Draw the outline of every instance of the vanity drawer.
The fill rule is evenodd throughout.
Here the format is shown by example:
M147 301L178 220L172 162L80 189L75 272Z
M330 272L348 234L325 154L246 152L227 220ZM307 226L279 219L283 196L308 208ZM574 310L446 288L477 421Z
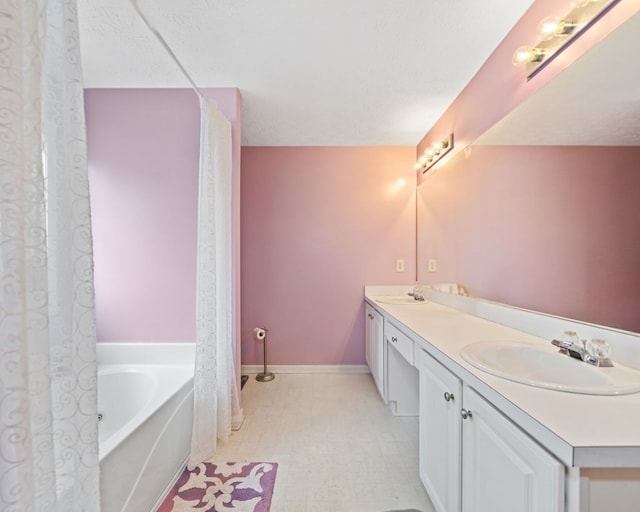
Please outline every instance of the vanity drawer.
M394 347L413 367L414 364L414 343L412 339L407 336L390 322L385 322L384 333L385 331L385 338L390 346Z

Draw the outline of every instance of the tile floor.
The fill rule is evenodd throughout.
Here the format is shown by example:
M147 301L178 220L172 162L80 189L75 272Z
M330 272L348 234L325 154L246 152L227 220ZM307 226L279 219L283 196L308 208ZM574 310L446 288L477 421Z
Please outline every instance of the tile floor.
M216 460L225 461L241 460L275 462L279 464L271 512L380 512L397 509L414 509L424 512L434 512L433 507L420 481L418 471L418 418L394 417L382 401L369 374L341 375L299 375L279 374L273 382L259 383L252 374L242 392L243 407L246 418L240 431L234 432L229 442L221 446Z

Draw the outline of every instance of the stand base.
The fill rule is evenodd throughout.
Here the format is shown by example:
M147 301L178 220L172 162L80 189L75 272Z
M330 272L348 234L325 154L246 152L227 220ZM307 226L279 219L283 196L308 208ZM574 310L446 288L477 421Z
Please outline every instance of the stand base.
M264 373L260 373L256 375L256 380L260 382L268 382L274 379L275 378L275 374L271 372L268 372Z

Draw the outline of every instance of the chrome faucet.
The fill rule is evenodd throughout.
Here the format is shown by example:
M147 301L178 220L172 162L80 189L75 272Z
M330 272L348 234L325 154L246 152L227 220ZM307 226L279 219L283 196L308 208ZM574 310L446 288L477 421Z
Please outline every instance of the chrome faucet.
M551 343L560 348L559 352L597 367L613 367L614 365L609 358L610 351L610 347L606 341L601 339L581 340L577 337L576 333L572 331L565 331L562 340L552 340Z
M425 299L423 291L421 286L417 283L414 287L412 292L408 292L408 295L414 298L414 300L419 301L425 301Z

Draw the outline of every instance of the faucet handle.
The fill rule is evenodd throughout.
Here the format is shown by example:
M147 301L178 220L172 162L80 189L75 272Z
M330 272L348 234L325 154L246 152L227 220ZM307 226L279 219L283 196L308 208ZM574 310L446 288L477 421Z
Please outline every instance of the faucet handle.
M614 365L609 357L611 353L611 347L605 340L596 338L586 341L585 348L586 353L583 361L598 367L613 367Z
M611 353L611 348L609 344L603 339L595 338L587 341L585 347L588 353L593 357L599 359L608 359Z
M564 348L580 347L580 341L575 331L568 330L564 331L563 335L560 341L561 345L560 346Z

